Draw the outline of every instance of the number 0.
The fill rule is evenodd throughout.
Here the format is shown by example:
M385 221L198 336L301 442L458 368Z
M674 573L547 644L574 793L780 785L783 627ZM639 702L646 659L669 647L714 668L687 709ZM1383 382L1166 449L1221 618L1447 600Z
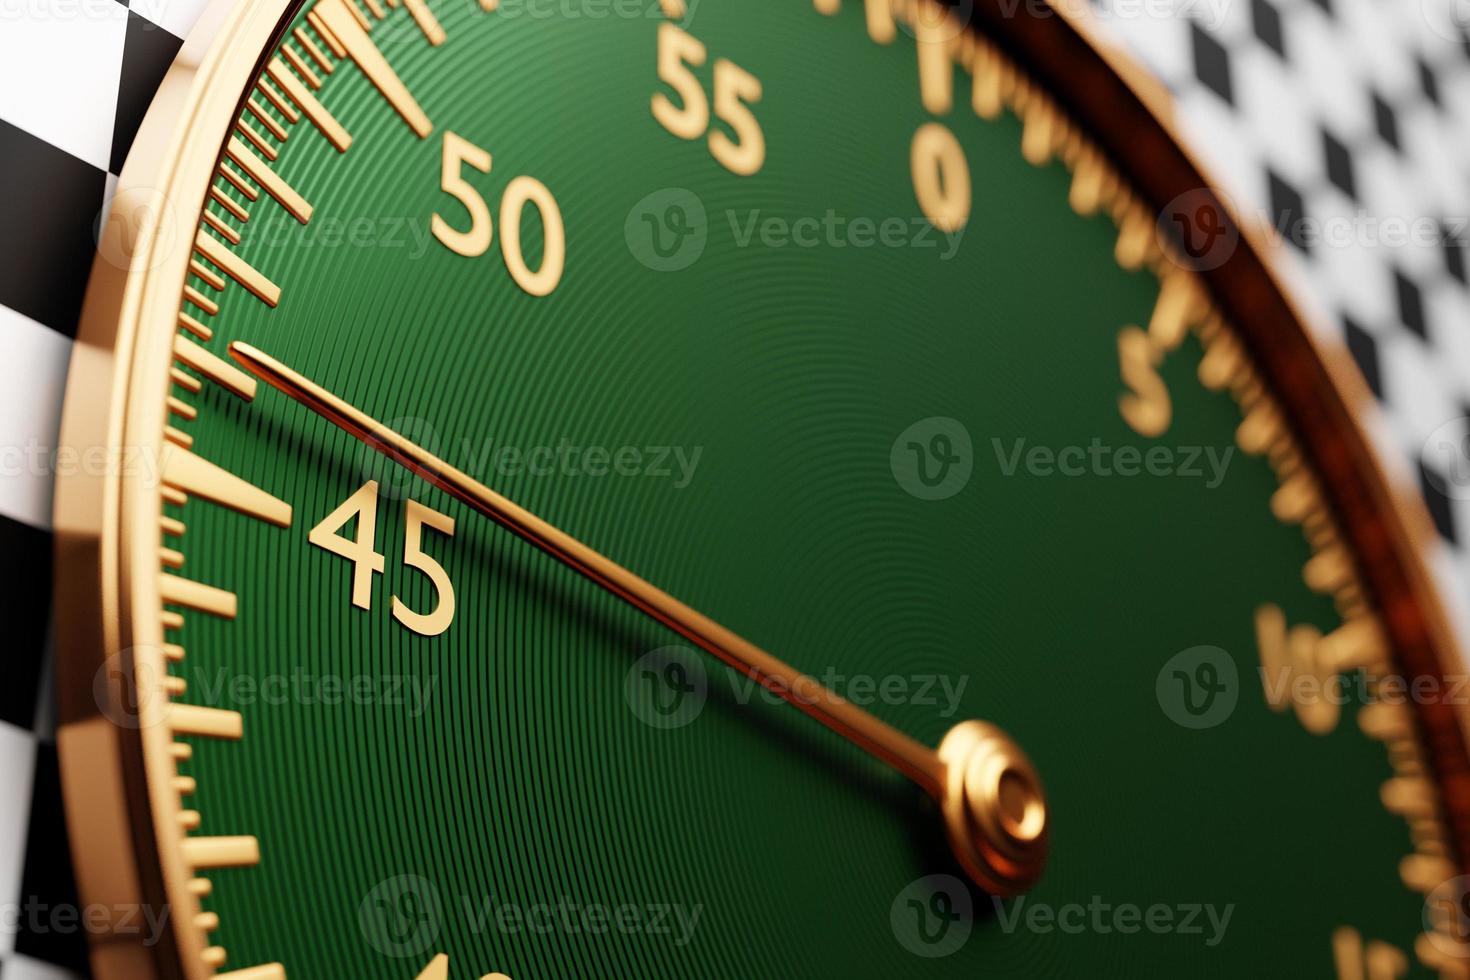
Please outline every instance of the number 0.
M545 296L555 289L562 275L565 262L565 230L561 214L553 195L538 179L523 175L513 179L505 190L500 206L501 246L506 266L516 283L526 292L535 296ZM520 228L522 211L527 202L534 204L539 211L544 231L544 247L541 268L533 272L527 264L521 251Z

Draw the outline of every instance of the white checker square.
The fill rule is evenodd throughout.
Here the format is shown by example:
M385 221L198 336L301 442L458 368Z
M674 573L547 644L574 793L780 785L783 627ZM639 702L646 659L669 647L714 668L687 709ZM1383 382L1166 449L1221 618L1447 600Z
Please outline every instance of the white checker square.
M1373 330L1377 325L1393 322L1396 316L1391 275L1385 266L1379 250L1370 248L1359 241L1344 246L1319 248L1316 257L1318 275L1313 292L1332 297L1333 302L1350 313L1354 320L1366 329Z
M1426 380L1434 377L1436 372L1430 356L1422 344L1406 331L1402 331L1380 345L1380 357L1385 391L1393 399L1403 447L1413 458L1427 438L1444 424L1460 417L1462 413L1443 390Z
M1122 46L1122 38L1127 37L1127 51L1168 86L1177 86L1192 77L1193 65L1189 43L1189 22L1178 16L1153 16L1151 5L1144 4L1136 8L1125 0L1115 0L1094 12L1093 20L1106 38Z
M53 478L49 463L51 450L56 448L59 433L61 405L72 347L70 339L8 308L0 307L0 444L11 457L0 462L0 514L37 528L50 529L52 520Z
M6 959L0 966L0 980L80 980L76 974L57 966L22 956L17 956Z
M33 784L37 741L34 734L0 721L0 785L6 789L0 796L0 907L19 904L30 817L31 788ZM7 956L14 948L13 918L0 919L0 957Z
M128 10L115 0L33 0L27 6L27 20L23 31L8 23L0 33L0 118L95 166L107 170L111 151L116 102L126 37Z
M1272 167L1289 182L1300 187L1315 181L1323 170L1321 137L1309 95L1271 50L1259 43L1242 48L1233 58L1235 92L1241 115L1235 123L1255 147L1267 148Z
M1204 87L1196 87L1181 93L1176 101L1176 119L1190 146L1198 152L1208 178L1227 194L1244 220L1257 220L1265 213L1266 187L1264 173L1255 163L1260 155L1241 134L1240 129L1223 102Z

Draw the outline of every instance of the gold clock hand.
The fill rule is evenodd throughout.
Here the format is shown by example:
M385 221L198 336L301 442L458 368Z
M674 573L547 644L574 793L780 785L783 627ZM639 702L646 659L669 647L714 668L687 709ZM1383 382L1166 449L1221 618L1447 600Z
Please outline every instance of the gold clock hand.
M1011 895L1027 890L1039 875L1046 858L1049 819L1042 789L1031 762L1009 737L989 723L968 720L953 727L935 751L906 735L546 521L538 517L374 419L296 371L251 345L234 341L228 350L239 363L270 385L540 549L764 686L911 779L940 804L951 845L963 866L979 884L996 894Z

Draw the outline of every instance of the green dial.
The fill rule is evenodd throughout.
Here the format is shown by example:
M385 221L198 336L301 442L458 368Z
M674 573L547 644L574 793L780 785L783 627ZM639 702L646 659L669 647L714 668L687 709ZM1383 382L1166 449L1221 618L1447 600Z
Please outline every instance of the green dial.
M1412 707L1379 689L1398 661L1312 459L1318 450L1276 404L1208 281L1210 255L1186 266L1085 126L984 31L966 32L923 6L802 2L543 5L324 1L285 12L252 75L208 199L182 301L168 452L215 465L290 508L286 520L259 520L165 467L161 643L171 701L234 713L240 732L176 730L184 832L157 830L160 852L177 846L199 917L176 922L177 971L257 977L508 977L1429 975L1455 954L1421 894L1459 867ZM1044 785L1049 849L1039 881L1016 897L993 897L955 860L937 804L902 774L650 616L238 367L230 343L263 350L388 427L928 747L965 719L985 719L1021 745ZM169 816L150 767L151 828Z

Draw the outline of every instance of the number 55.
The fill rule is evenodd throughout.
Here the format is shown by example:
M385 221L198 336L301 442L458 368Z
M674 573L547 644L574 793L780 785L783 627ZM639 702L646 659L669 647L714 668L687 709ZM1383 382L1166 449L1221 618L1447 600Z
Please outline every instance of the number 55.
M762 85L756 77L728 60L718 59L714 66L714 109L717 117L728 125L737 138L732 140L721 130L710 131L710 105L702 85L689 68L705 64L707 54L704 44L672 23L660 23L658 38L658 75L678 95L681 106L661 92L652 96L652 112L657 121L675 136L688 140L698 139L707 132L710 151L717 161L734 173L744 176L758 172L765 159L765 142L763 132L749 105L762 99Z

